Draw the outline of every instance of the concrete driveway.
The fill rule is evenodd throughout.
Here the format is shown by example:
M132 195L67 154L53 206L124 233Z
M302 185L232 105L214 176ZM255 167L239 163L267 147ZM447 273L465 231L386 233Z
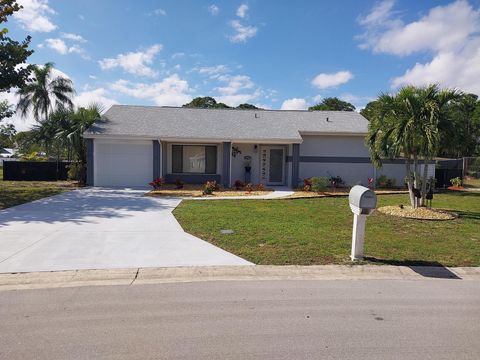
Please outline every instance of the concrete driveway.
M152 198L143 196L144 190L81 189L0 211L0 272L17 272L146 267L234 265L252 265L246 261L198 238L184 232L172 214L172 210L179 204L180 200L172 198Z

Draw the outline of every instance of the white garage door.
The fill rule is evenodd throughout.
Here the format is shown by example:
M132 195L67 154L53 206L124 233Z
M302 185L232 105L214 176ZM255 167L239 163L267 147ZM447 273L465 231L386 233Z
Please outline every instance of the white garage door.
M94 186L117 187L147 187L153 176L153 148L152 141L120 141L94 140Z

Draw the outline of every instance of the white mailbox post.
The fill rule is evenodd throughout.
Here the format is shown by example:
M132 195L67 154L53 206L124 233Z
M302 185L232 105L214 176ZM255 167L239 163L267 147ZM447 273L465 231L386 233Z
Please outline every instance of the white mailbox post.
M349 194L349 201L350 207L354 215L352 238L352 245L351 260L362 260L364 251L364 240L366 217L372 213L375 210L377 201L375 193L371 190L363 186L357 185L352 188Z

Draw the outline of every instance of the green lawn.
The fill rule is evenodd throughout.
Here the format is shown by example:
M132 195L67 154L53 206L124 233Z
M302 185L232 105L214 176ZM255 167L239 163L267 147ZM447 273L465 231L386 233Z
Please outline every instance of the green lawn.
M352 217L346 197L284 200L263 200L185 201L173 212L186 231L257 264L338 264L349 263L352 225ZM367 219L365 253L371 262L411 265L415 264L457 266L480 266L480 193L450 192L434 196L434 207L457 211L461 215L457 220L439 222L423 221L397 218L375 213ZM405 204L409 201L407 195L381 195L379 199L379 206ZM221 234L220 229L233 229L236 233L228 235Z
M6 208L57 194L70 189L73 187L72 182L62 181L53 182L35 181L3 181L3 168L0 166L0 209Z

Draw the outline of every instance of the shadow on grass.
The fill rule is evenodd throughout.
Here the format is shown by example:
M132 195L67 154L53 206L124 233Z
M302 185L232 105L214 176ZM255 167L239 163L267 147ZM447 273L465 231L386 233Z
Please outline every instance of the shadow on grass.
M453 212L457 213L459 218L462 218L476 220L480 220L480 212L464 211L460 211L454 210Z
M376 258L372 257L365 257L364 260L373 263L378 263L396 266L404 266L408 267L420 275L431 278L452 279L462 279L440 263L435 261L409 260L403 260L381 259Z

